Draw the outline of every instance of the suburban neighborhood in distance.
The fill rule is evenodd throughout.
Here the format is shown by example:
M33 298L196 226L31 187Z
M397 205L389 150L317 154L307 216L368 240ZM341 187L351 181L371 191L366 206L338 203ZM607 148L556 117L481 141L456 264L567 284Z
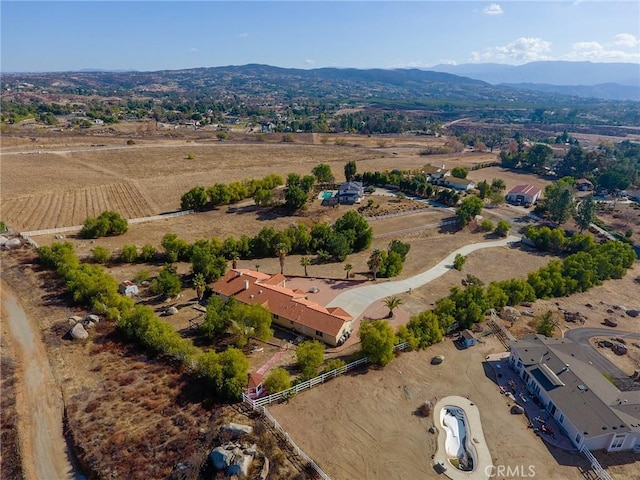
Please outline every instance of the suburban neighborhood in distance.
M566 3L390 2L278 2L116 3L40 4L13 2L3 5L0 116L0 274L2 301L1 370L2 406L1 479L389 479L640 479L640 4L593 2ZM56 48L45 39L53 25L87 40L72 50L64 37ZM115 22L123 32L107 50L98 42ZM454 17L467 36L455 35L443 26ZM172 27L172 43L153 34ZM384 30L386 43L367 34ZM210 32L196 42L192 33Z

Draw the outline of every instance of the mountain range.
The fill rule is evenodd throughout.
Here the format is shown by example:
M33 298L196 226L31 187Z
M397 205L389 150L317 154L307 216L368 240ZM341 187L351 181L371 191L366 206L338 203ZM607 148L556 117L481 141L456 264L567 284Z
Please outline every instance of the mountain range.
M483 81L495 85L502 85L514 88L569 95L607 99L640 101L640 64L628 63L606 63L551 61L539 61L516 66L512 65L489 63L451 65L439 64L427 70L453 74Z

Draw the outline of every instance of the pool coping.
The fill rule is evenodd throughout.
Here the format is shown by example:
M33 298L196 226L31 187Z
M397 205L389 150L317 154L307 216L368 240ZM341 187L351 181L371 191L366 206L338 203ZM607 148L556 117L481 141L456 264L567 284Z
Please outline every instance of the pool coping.
M488 480L493 472L492 465L492 459L487 445L484 436L478 407L470 400L464 397L458 396L448 396L438 400L432 412L434 424L438 434L437 443L437 449L433 459L434 468L443 473L452 480ZM454 468L449 462L446 454L445 445L445 433L443 428L440 424L440 411L447 406L453 406L463 410L468 423L469 434L476 451L477 463L476 467L473 471L467 472ZM443 472L439 465L445 465L447 469Z

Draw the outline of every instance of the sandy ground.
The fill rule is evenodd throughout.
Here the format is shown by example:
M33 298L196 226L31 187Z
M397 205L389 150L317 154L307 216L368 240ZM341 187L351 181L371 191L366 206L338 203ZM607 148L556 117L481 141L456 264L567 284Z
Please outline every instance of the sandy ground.
M416 409L426 400L457 394L469 398L479 407L485 437L495 465L534 467L536 478L555 480L584 479L574 465L586 465L581 457L550 449L528 428L525 417L510 415L508 399L500 394L496 384L486 377L482 362L487 354L502 350L496 340L487 336L485 344L459 352L449 339L425 351L404 353L383 369L371 369L342 377L298 395L286 403L268 408L301 448L314 459L334 479L376 478L393 479L442 478L432 469L431 456L435 454L436 436L428 432L433 420L417 416ZM438 354L445 355L445 363L439 366L430 365L431 358Z
M59 388L55 381L39 331L25 314L16 296L3 281L2 286L2 295L3 317L7 324L10 336L15 343L15 349L21 371L16 398L16 408L18 415L18 429L20 435L24 472L27 480L56 479L75 479L73 468L68 458L66 445L62 430L62 422L63 404Z

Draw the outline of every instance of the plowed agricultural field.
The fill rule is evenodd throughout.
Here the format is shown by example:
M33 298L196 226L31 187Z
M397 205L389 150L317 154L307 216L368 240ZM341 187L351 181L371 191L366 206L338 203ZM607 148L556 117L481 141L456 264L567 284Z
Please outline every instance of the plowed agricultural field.
M135 145L126 145L125 139L116 145L113 138L105 138L105 142L92 136L90 145L80 142L84 137L64 137L64 144L54 142L55 138L48 138L36 144L25 137L23 150L14 136L10 145L3 145L0 182L2 197L0 218L15 230L28 231L79 225L89 216L96 216L106 209L113 210L128 218L144 217L179 209L181 196L194 186L206 186L253 178L261 178L273 172L285 177L289 173L310 174L313 167L322 162L330 165L337 180L344 178L344 164L350 160L356 160L358 172L396 169L418 169L430 162L453 164L486 161L489 154L456 154L449 159L420 156L420 147L435 143L433 138L385 138L384 147L369 145L370 138L353 136L348 146L328 144L300 143L287 144L254 141L250 143L214 142L209 139L137 139Z

